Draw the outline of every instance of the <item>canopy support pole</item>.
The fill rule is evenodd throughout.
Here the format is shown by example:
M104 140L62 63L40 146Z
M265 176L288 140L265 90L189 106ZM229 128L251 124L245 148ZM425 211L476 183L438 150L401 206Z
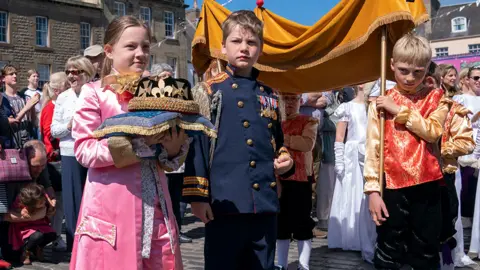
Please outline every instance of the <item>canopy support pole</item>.
M384 185L384 151L385 145L384 147L385 133L385 112L383 109L379 111L380 117L380 155L379 159L380 159L379 177L380 193L383 197ZM386 92L386 82L387 60L387 25L383 25L381 32L381 91L381 95L384 96Z
M218 73L220 73L224 70L222 70L222 65L220 59L216 58L217 63L217 67Z

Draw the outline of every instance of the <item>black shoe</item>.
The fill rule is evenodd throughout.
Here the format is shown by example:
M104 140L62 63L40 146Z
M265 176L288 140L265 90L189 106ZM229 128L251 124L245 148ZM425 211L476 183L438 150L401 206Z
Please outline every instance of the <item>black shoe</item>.
M276 270L287 270L285 268L279 265L277 265L273 268Z
M191 238L188 237L183 234L181 234L180 233L179 238L180 243L191 243L193 242Z

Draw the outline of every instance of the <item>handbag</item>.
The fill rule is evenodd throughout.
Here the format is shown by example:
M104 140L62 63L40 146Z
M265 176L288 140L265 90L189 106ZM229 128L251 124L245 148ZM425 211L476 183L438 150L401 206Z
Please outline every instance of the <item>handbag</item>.
M21 143L21 139L18 139L15 135L15 131L14 133L10 126L11 133L16 143L16 149L2 149L0 152L0 183L5 183L32 180L30 173L26 152Z

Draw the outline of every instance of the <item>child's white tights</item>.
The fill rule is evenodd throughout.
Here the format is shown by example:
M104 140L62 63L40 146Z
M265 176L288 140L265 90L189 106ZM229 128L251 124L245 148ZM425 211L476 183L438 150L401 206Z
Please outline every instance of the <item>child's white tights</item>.
M311 253L312 245L312 241L310 240L297 241L298 248L299 260L299 269L305 270L309 270L309 261ZM277 255L278 265L283 267L284 269L288 269L288 255L290 240L277 240Z

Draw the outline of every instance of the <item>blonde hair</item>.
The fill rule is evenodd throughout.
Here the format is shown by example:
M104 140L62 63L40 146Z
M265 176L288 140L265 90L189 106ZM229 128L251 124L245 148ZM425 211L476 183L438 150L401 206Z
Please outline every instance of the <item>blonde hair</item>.
M418 66L427 67L431 61L432 56L432 52L429 43L425 38L415 35L411 33L408 33L398 40L394 45L392 57L394 62L402 62Z
M230 14L227 18L222 24L223 42L225 42L227 38L231 33L234 28L238 25L243 29L247 29L257 36L263 44L263 22L257 18L253 11L245 10L240 10Z
M96 71L93 65L89 59L81 55L77 55L77 56L70 57L67 61L65 65L65 70L67 70L70 68L74 68L84 72L79 75L84 77L86 83L92 80L95 75L95 71Z
M63 72L57 72L50 75L50 81L44 84L42 90L43 95L42 96L43 101L42 105L42 109L44 108L49 101L54 99L55 97L55 89L61 89L65 90L67 87L67 77L65 73Z
M104 40L104 45L108 45L112 46L116 44L125 30L130 27L143 27L147 31L149 40L151 41L151 32L149 27L143 22L137 18L133 16L121 16L123 17L118 17L113 20L108 26L105 33ZM111 73L113 62L113 60L107 57L105 57L103 64L101 78L103 78Z
M28 69L27 75L28 73L28 78L29 78L34 74L40 75L39 74L35 69L30 69L29 71Z
M457 89L455 84L452 89L446 89L448 88L444 85L442 77L443 78L447 75L449 71L454 70L458 74L457 70L453 65L449 64L439 64L435 69L434 77L437 81L437 84L439 84L445 92L445 93L449 98L453 96L457 93Z
M467 78L469 73L469 68L464 68L459 72L458 77L458 81L457 88L460 90L462 90L463 86L463 78L464 80L466 76Z

